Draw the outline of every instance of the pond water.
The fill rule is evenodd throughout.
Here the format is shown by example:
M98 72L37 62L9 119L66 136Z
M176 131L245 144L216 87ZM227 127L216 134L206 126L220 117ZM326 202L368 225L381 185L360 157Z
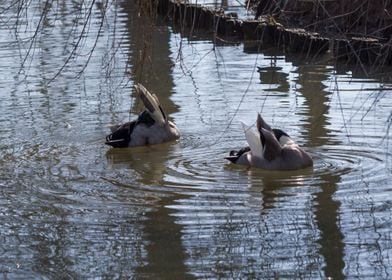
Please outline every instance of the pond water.
M392 88L390 73L367 75L356 72L353 67L334 65L328 57L306 58L267 48L259 52L249 44L213 42L209 36L188 36L165 24L154 25L143 14L139 17L130 4L84 2L80 4L57 1L50 4L32 3L28 6L11 5L2 11L3 19L0 25L0 128L0 275L4 278L97 278L101 279L284 278L390 278L392 271L392 188L391 127L392 121ZM246 142L239 121L253 124L259 111L273 127L282 128L314 157L314 168L288 172L275 172L232 166L223 159L230 150L244 146ZM163 107L182 132L180 141L155 146L127 149L111 149L103 144L110 125L133 119L142 108L131 87L139 81L158 95Z

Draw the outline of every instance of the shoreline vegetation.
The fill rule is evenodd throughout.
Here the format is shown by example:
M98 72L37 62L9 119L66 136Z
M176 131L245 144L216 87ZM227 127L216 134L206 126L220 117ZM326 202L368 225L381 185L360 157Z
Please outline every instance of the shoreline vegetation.
M392 5L386 0L356 0L348 1L326 0L259 0L255 1L249 0L245 3L247 8L254 11L255 19L241 19L234 13L228 13L221 9L216 10L197 4L190 4L186 1L170 0L151 0L157 14L175 25L180 25L182 30L188 30L191 34L196 30L204 30L212 32L214 36L230 41L254 42L258 50L270 47L276 47L281 48L288 52L305 54L311 58L328 52L332 53L332 58L347 64L361 67L369 66L379 69L384 66L392 66Z

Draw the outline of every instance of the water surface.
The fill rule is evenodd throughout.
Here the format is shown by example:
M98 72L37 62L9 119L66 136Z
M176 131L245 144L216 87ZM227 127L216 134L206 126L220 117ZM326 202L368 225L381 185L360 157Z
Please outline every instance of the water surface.
M0 275L5 278L141 278L145 279L240 278L387 278L391 275L391 157L392 87L387 74L367 75L355 72L355 68L331 63L329 57L309 58L287 54L269 47L258 53L247 44L214 44L210 38L190 37L163 23L155 25L144 16L138 17L130 4L61 4L56 2L50 7L34 4L20 11L22 21L14 28L18 10L15 6L3 12L8 26L3 22L0 29L0 89L0 146ZM314 157L314 167L297 171L275 172L232 166L223 159L227 152L247 144L239 122L254 123L258 111L274 127L282 128ZM155 146L115 150L103 144L110 125L134 118L141 108L131 87L136 82L141 82L157 94L164 108L183 133L180 141ZM36 36L34 24L42 24L42 30ZM41 11L48 15L40 22Z

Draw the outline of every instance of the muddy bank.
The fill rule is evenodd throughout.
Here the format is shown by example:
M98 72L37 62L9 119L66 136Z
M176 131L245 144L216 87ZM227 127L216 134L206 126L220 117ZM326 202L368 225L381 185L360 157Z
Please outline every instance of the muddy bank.
M390 0L315 0L247 0L246 4L248 8L254 11L256 18L263 15L273 15L275 19L289 26L294 26L304 28L311 31L316 31L334 38L346 38L357 37L376 38L383 42L390 40L392 33L392 4Z
M181 1L167 0L152 0L158 14L173 22L173 24L187 30L192 33L196 30L209 31L212 35L231 41L255 41L259 49L272 46L282 48L287 52L304 53L312 56L321 54L330 51L334 58L352 64L368 64L376 66L392 64L391 40L381 37L377 38L361 34L342 33L327 32L320 27L315 28L316 25L308 25L312 18L306 13L311 5L314 9L315 2L311 0L294 1L285 3L298 3L295 7L296 14L295 19L284 15L282 6L271 5L277 1L262 1L271 3L260 11L260 1L254 5L256 19L251 20L241 19L234 13L228 13L222 10L215 10L196 4L189 4ZM319 15L320 19L325 18L329 11ZM353 20L350 16L341 23ZM293 8L291 8L291 17L295 15ZM320 2L327 2L336 3L332 0Z

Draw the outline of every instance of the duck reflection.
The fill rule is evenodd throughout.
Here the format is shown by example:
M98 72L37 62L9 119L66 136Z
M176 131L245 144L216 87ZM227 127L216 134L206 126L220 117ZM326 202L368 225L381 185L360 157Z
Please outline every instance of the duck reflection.
M282 194L283 192L288 191L288 188L304 187L304 188L309 186L309 178L313 178L312 177L314 173L313 166L305 169L288 171L274 171L258 169L248 169L248 175L250 182L250 186L252 190L261 192L262 198L261 211L277 208L276 204L279 199L284 197L289 194Z
M157 144L159 145L137 147L120 149L109 149L106 154L108 162L116 169L132 169L138 177L139 182L145 185L159 185L164 184L164 176L167 171L167 162L169 159L171 154L175 152L176 144L170 143Z

